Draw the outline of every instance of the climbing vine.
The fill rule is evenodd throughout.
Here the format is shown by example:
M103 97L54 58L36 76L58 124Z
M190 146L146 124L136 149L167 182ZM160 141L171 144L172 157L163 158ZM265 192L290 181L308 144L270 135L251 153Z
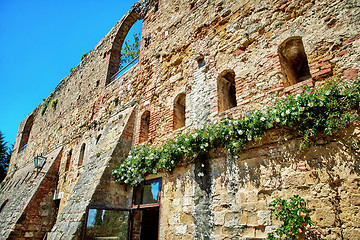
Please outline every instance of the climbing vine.
M204 160L198 156L208 155L209 150L222 147L235 157L242 151L248 142L260 139L267 130L275 128L285 128L291 130L298 136L304 137L299 149L303 149L310 145L312 137L320 133L330 135L352 123L357 119L358 115L355 107L360 99L360 79L352 83L329 82L322 89L316 89L305 87L304 91L300 94L280 98L275 102L274 106L250 112L240 119L225 119L189 133L178 136L174 139L167 142L162 146L158 148L144 144L133 148L126 159L112 173L116 180L123 183L134 185L143 181L146 175L160 171L172 172L177 165L186 165ZM203 176L203 172L199 172L199 176ZM200 167L205 165L200 162Z
M311 220L309 214L309 210L306 209L306 204L305 200L297 195L295 195L287 201L279 198L276 198L271 202L270 207L274 207L275 209L273 212L276 218L277 219L283 221L283 224L277 229L274 232L268 233L268 240L283 239L294 239L299 238L299 235L304 235L307 226L311 226ZM275 237L276 234L278 238Z

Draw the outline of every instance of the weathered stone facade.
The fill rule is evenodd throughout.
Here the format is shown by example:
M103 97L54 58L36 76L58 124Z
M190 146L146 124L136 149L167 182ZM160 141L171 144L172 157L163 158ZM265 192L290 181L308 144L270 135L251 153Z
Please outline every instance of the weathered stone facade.
M360 62L360 3L356 0L291 0L272 1L200 0L144 0L135 5L98 44L65 80L61 82L47 99L59 101L55 108L48 107L42 115L44 103L38 106L20 125L8 173L0 191L0 239L7 239L82 239L87 208L91 206L132 209L133 188L114 182L110 171L123 160L133 146L143 142L159 145L181 133L205 126L223 116L238 118L250 110L273 104L274 98L298 92L303 85L318 87L328 80L352 81L359 78ZM298 152L299 140L283 129L271 131L260 141L252 144L236 159L217 148L208 163L204 177L198 177L199 166L178 167L173 174L160 173L147 178L162 177L162 183L159 216L159 239L265 239L267 233L280 224L271 213L269 202L276 196L288 198L298 193L309 205L317 236L327 239L360 239L360 176L358 156L344 147L338 139L358 138L359 130L357 126L351 126L335 138L319 136L314 144L303 152ZM132 24L139 19L144 19L139 63L116 79L112 77L118 70L122 43ZM34 169L33 157L41 154L48 159L39 172Z

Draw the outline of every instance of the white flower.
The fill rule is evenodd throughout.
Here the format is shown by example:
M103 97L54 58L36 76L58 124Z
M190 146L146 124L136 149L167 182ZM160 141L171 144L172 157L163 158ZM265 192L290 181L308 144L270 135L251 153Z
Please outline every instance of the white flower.
M290 110L288 108L286 111L287 116L288 115L290 114Z
M205 143L205 147L208 147L208 143Z
M308 105L309 107L313 107L314 103L313 102L309 102Z
M300 107L299 109L301 112L305 110L305 108L304 107Z
M206 166L203 164L201 164L201 167L204 168Z
M276 122L278 122L279 124L280 120L279 118L278 118L276 118Z
M321 107L325 104L321 101L320 104Z
M261 117L260 119L261 121L265 121L265 117Z
M239 135L243 135L243 131L241 130L239 130L238 133Z
M292 109L294 112L296 108L294 107L292 107Z
M193 135L196 139L198 137L198 133L194 133Z
M204 173L203 172L199 172L198 175L199 177L203 177L204 175Z
M173 159L171 162L172 166L174 163Z
M153 169L153 173L156 174L157 173L157 169Z
M189 141L188 137L187 139L186 137L185 141Z
M204 149L204 146L202 145L199 147L202 149Z
M326 95L330 95L330 91L326 91L325 94Z
M234 147L238 147L239 143L238 145L238 142L234 142L233 145Z
M249 135L247 138L248 141L251 141L252 139L251 135L250 137Z
M232 122L236 125L238 124L238 121L234 120L236 121Z
M284 117L285 115L284 111L283 113L282 111L281 116Z
M277 112L276 108L274 111L273 109L273 113L276 114Z

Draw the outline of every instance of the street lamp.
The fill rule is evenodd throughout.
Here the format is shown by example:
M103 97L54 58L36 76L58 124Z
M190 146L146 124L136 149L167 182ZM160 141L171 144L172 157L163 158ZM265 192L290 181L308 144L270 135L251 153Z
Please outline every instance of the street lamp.
M44 165L46 160L46 157L41 156L43 155L37 155L39 156L35 156L34 159L34 165L38 172Z

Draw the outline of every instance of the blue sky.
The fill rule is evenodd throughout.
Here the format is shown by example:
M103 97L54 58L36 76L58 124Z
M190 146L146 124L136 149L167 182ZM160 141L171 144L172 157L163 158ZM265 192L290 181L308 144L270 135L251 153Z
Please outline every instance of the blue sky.
M9 145L14 143L20 122L49 95L62 79L69 74L70 69L78 65L82 54L90 51L110 30L130 8L137 0L105 0L101 1L91 0L82 1L72 0L53 1L25 0L0 0L0 92L0 129Z

